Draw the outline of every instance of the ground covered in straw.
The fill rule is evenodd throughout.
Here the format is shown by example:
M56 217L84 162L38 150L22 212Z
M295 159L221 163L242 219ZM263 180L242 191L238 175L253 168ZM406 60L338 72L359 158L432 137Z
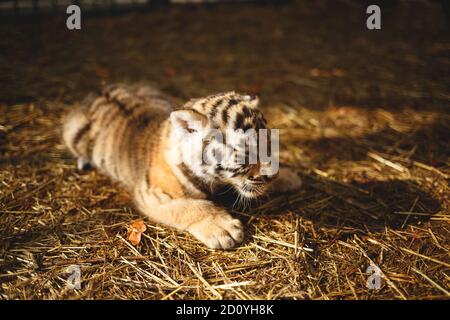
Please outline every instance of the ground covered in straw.
M312 4L295 3L283 6L219 6L187 8L161 8L148 12L83 19L82 31L65 31L65 16L38 21L5 21L0 24L0 191L0 298L5 299L255 299L384 299L418 299L449 298L449 230L449 66L450 40L444 14L436 3L399 1L398 6L383 8L383 30L371 33L365 27L365 8L350 1L316 1ZM260 95L263 108L273 127L282 129L282 161L299 172L305 186L297 193L279 196L249 211L233 211L246 222L247 237L242 247L226 252L209 250L189 235L149 222L141 242L136 248L126 239L131 224L140 218L127 194L97 172L80 173L62 145L59 132L61 116L88 92L99 88L102 82L148 80L181 100L230 89ZM81 266L81 290L67 289L67 266L74 264ZM367 267L373 263L382 270L381 289L367 289Z

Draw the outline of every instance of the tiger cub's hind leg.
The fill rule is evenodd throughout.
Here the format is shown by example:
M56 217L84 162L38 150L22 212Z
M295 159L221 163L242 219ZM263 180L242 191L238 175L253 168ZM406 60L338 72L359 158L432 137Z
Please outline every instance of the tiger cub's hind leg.
M89 154L89 146L91 123L85 114L83 109L78 108L69 113L64 120L62 133L64 142L73 155L77 158L77 166L78 170L85 170L90 167Z

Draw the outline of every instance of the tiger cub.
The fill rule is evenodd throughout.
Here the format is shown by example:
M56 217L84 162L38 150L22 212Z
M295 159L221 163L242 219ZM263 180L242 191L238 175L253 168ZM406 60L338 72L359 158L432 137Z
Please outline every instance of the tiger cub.
M269 187L281 192L296 189L300 186L300 180L296 174L286 169L280 169L278 173L263 174L266 164L259 162L249 164L235 161L239 146L230 145L233 141L221 141L206 135L209 128L224 132L229 129L266 129L266 121L258 108L258 98L229 92L191 100L179 108L175 108L170 97L147 85L131 85L118 84L105 87L100 95L92 96L80 106L70 112L63 122L63 140L68 148L78 160L80 170L89 164L124 185L132 195L139 210L152 220L190 233L210 248L230 249L243 241L244 229L240 220L234 218L214 200L221 196L216 192L224 187L234 188L242 198L256 198L266 192ZM206 147L216 144L226 145L228 162L192 161L196 156L202 155Z

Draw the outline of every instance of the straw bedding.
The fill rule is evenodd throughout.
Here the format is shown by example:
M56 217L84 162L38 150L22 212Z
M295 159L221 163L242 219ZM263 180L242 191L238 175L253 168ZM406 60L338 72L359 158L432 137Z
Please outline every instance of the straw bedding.
M364 26L364 8L348 1L330 2L319 1L312 4L297 2L284 6L265 6L169 8L109 17L85 18L81 31L66 31L63 17L32 22L3 22L0 26L1 39L0 86L0 295L2 299L391 299L437 299L449 297L449 108L449 41L445 19L437 5L400 3L401 8L388 8L383 14L383 31L369 33ZM247 236L243 245L232 251L210 251L191 236L147 221L140 245L134 246L126 238L133 222L141 218L126 192L95 171L79 172L60 139L60 118L89 91L98 89L103 82L148 80L180 100L230 89L260 95L264 112L273 128L281 128L281 161L299 172L304 184L299 192L266 200L250 210L233 209L234 214L245 221ZM69 265L81 266L81 290L71 290L66 286ZM371 263L381 269L381 289L368 289L366 269Z

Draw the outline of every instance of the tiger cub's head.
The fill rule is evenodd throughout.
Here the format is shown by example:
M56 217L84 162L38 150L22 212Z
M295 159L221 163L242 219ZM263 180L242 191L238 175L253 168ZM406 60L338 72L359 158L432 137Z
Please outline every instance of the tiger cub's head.
M198 99L194 99L185 104L182 109L172 112L170 118L170 158L197 189L202 189L207 192L213 190L215 185L232 186L243 198L257 198L265 192L269 182L275 178L278 172L278 136L268 129L266 121L258 106L259 102L258 98L233 92L229 92Z

